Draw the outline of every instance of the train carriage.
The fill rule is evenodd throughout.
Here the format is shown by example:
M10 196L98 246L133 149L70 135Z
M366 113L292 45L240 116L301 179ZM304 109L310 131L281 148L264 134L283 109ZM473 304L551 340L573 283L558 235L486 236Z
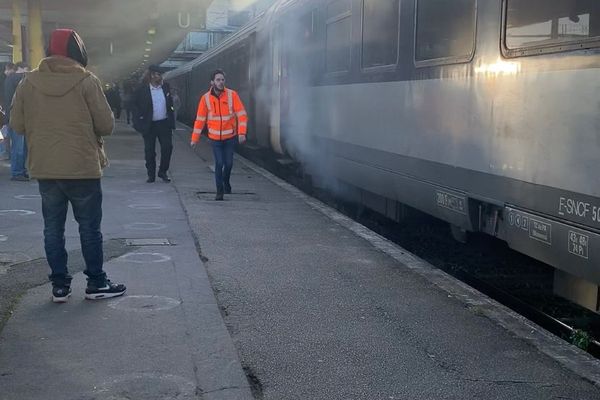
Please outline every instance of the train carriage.
M250 112L250 138L254 143L294 157L325 181L341 182L352 190L356 199L394 219L404 203L449 222L458 237L467 232L484 232L505 241L513 248L556 267L555 291L597 311L600 279L600 177L597 173L600 149L600 3L596 0L358 0L306 1L284 0L277 3L265 14L192 63L167 75L167 79L186 85L185 116L191 123L199 96L206 90L211 70L220 66L228 72L228 83L239 91Z

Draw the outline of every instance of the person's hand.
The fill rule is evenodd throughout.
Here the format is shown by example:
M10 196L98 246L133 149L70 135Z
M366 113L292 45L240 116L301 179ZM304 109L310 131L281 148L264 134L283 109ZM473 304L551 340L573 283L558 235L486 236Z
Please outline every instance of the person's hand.
M246 141L246 136L244 135L239 135L238 138L238 140L240 144L244 144Z
M190 146L194 149L197 147L198 143L196 142L190 142Z

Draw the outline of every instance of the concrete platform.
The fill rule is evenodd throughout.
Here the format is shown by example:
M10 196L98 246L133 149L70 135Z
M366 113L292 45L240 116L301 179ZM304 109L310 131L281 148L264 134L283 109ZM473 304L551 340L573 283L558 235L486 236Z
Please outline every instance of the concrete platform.
M103 231L107 245L107 270L112 279L129 285L126 297L92 303L83 299L84 275L76 273L73 296L66 305L51 304L49 284L44 284L41 208L35 183L9 182L6 165L0 167L0 310L12 310L0 334L0 400L43 399L367 399L600 399L600 363L359 225L305 195L245 160L236 158L232 183L234 193L223 202L215 202L211 150L205 143L194 153L188 146L189 132L177 130L171 172L173 183L145 183L142 137L122 124L107 144L111 165L105 173ZM76 226L70 215L67 233L73 271L82 271ZM157 245L147 241L127 246L127 239L157 239ZM159 244L166 238L172 245Z

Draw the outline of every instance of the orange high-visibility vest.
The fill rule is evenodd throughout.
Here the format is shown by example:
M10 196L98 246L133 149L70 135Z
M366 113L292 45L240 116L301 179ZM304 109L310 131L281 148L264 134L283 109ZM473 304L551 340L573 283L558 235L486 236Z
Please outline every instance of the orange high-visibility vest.
M206 123L208 130L208 137L213 140L225 140L233 137L237 135L245 135L247 131L248 116L237 92L231 89L225 88L218 98L210 91L203 95L199 102L196 119L192 135L192 142L197 143L200 139L200 135Z

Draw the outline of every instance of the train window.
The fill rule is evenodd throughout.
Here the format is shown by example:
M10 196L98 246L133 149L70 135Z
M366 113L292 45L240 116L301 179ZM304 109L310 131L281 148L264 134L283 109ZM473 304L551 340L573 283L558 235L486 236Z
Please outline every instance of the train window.
M511 0L506 2L506 22L504 36L504 44L507 50L519 50L511 54L528 54L521 50L535 48L539 50L533 53L539 53L546 49L553 51L567 50L594 46L585 44L593 42L597 45L600 40L600 0Z
M351 50L351 0L338 0L330 3L327 7L326 38L326 72L342 72L350 70Z
M415 57L418 66L423 65L435 64L466 61L470 60L474 51L476 22L476 0L417 0Z
M390 65L397 63L398 48L399 0L384 1L376 0L364 0L363 7L363 32L362 55L362 67L366 68Z

